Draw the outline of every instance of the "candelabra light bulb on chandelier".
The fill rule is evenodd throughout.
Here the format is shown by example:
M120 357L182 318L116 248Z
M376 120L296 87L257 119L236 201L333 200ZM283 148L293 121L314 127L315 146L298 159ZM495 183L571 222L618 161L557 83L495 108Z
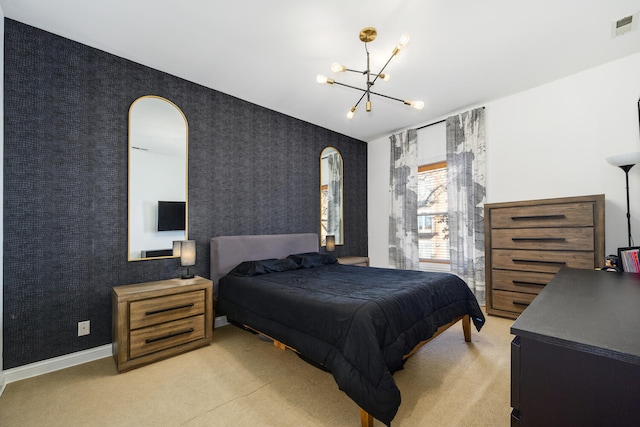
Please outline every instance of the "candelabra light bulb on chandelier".
M321 84L333 84L334 82L334 80L323 75L318 75L316 79L317 82Z
M400 49L404 48L409 42L410 41L410 37L409 34L403 33L405 34L402 34L399 42L398 43L397 48Z
M424 102L420 101L414 101L406 100L403 102L407 105L409 105L414 108L418 110L422 110L424 107Z

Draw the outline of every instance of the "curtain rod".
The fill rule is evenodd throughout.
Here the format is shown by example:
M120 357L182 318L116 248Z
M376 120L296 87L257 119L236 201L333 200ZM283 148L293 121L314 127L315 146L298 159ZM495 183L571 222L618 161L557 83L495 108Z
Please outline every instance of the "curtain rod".
M446 119L444 119L436 122L421 126L421 127L416 128L416 130L422 129L428 127L445 122L446 122ZM484 109L485 109L485 106L481 106L483 107L478 107ZM639 107L640 105L640 100L639 102Z
M445 122L446 122L446 119L445 119L429 124L416 128L416 130L417 130L428 127Z

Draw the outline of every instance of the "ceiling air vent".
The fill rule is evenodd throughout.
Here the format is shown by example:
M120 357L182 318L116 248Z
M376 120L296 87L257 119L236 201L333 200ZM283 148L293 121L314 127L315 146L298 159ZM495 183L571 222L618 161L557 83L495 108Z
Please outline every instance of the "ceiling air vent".
M614 36L619 36L624 34L632 29L633 15L632 15L625 17L615 22L614 29Z

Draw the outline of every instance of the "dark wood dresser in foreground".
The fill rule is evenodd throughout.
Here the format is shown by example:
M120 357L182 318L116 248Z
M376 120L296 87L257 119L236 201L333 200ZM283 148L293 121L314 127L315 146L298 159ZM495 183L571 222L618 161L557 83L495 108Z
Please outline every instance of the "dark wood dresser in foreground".
M587 196L485 204L486 312L491 314L515 319L527 307L561 267L592 269L605 264L604 218L605 204L604 195Z
M640 426L640 274L611 272L563 268L512 325L510 332L516 336L512 343L511 366L511 384L512 426L581 426Z

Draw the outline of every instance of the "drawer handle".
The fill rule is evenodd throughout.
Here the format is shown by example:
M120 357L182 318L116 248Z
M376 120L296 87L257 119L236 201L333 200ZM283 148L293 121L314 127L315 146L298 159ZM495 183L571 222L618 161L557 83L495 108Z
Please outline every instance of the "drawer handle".
M566 261L555 261L537 260L517 259L513 259L511 260L515 263L532 263L543 264L562 265L566 265Z
M512 301L513 306L514 305L521 306L527 306L531 303L526 302L516 301Z
M534 285L545 286L546 284L547 283L542 283L532 282L522 281L512 280L512 283L515 285Z
M181 305L157 310L153 310L145 312L145 315L153 315L161 313L170 311L175 310L192 307L196 304L192 303L191 303L189 304Z
M145 340L146 344L148 344L167 339L182 335L187 334L194 332L194 328L189 328L189 329L182 331L173 333L163 336L155 338L147 339Z
M564 241L567 239L560 237L556 238L540 237L525 237L517 238L519 237L515 237L510 240L514 241L538 241L536 242L545 241Z
M543 220L562 219L566 218L566 215L562 214L556 214L552 215L541 215L519 216L512 216L511 219L515 221L522 220L534 220L538 219Z

